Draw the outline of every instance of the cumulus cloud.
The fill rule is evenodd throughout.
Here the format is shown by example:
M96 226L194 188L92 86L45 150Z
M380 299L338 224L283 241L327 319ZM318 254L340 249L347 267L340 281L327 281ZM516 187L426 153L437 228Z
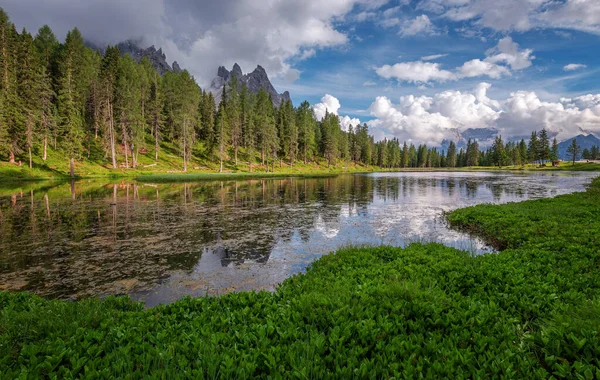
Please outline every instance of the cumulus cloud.
M564 66L563 69L565 71L573 71L585 68L588 67L584 64L578 64L572 63Z
M272 2L248 0L228 0L217 2L206 0L4 0L2 5L19 28L24 26L34 31L47 22L61 38L70 29L77 26L88 40L99 44L119 42L128 39L142 39L144 45L162 47L170 61L177 60L181 66L188 69L203 87L207 86L215 75L219 65L230 67L237 61L245 70L251 70L258 64L262 65L270 75L289 79L297 76L298 71L290 75L292 59L306 59L321 49L343 45L349 41L348 35L337 27L339 21L355 10L370 12L386 4L390 0L333 0L324 2L319 0L296 0Z
M475 26L489 28L499 31L525 31L535 28L560 28L578 30L600 34L600 3L596 0L567 0L563 1L545 0L503 0L502 5L498 6L498 0L421 0L417 5L417 9L434 13L454 21L463 21L472 22Z
M490 62L486 60L483 61L479 59L474 59L465 63L458 69L458 76L462 78L466 78L477 77L486 75L492 78L497 79L505 75L510 75L510 71L506 67L495 64Z
M317 120L320 121L324 118L326 113L330 113L338 115L338 111L341 107L339 100L335 97L329 94L325 94L321 99L321 102L313 105L313 112ZM361 123L359 119L355 118L351 118L348 116L339 116L340 126L344 131L348 131L349 125L355 126Z
M481 83L470 93L458 91L446 91L430 96L404 96L399 99L399 103L395 104L385 96L377 97L370 107L369 112L375 119L368 123L377 136L396 137L402 140L438 146L446 139L458 139L461 133L470 128L489 128L494 129L507 139L525 137L535 130L546 129L560 140L569 138L581 133L594 133L600 136L600 95L587 95L571 99L566 97L558 102L545 102L539 99L535 92L519 91L510 94L508 98L502 101L491 99L487 96L487 90L492 86L488 83Z
M376 69L376 73L387 80L393 78L398 80L417 84L428 83L432 81L441 82L466 78L485 76L495 79L510 75L512 70L521 70L531 66L534 58L531 48L520 50L518 45L509 37L500 39L496 46L486 51L487 58L483 59L473 59L456 68L452 71L442 69L439 63L419 61L398 63L392 66L385 65ZM425 56L430 59L438 56Z
M494 48L490 49L486 52L487 57L486 61L493 63L503 62L510 66L514 70L520 70L532 66L532 60L536 58L532 54L533 50L527 49L519 50L519 45L513 41L511 37L505 37L500 40L498 44Z
M341 107L339 100L335 97L329 94L326 94L321 98L321 102L313 105L313 111L315 116L318 121L322 120L325 116L326 112L336 114Z
M376 69L376 73L387 80L393 78L402 81L416 83L427 83L431 81L443 82L455 79L455 75L449 71L441 69L441 65L438 63L416 61L414 62L407 62L397 63L391 66L389 65L385 65Z

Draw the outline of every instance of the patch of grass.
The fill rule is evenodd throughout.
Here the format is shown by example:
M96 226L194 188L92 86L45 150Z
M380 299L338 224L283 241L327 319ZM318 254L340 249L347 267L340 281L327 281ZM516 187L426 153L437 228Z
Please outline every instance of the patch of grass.
M194 299L187 298L169 305L144 310L142 305L123 297L73 302L54 301L23 293L0 293L0 378L145 377L176 378L327 378L467 378L505 377L510 378L599 378L600 370L600 178L586 192L507 205L482 205L455 211L447 217L452 225L476 231L506 250L501 253L476 256L437 244L414 244L404 248L349 248L321 258L304 273L288 279L273 293L246 292Z

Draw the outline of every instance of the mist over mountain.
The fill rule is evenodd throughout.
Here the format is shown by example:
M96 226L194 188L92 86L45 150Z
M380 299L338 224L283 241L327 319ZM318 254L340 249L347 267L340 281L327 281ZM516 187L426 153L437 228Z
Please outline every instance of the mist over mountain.
M144 57L147 57L156 71L161 75L163 75L167 72L179 72L182 70L176 60L171 65L168 63L166 55L163 53L162 48L156 49L154 45L146 48L141 47L141 42L133 40L128 40L117 44L117 46L122 55L128 54L139 63ZM91 42L86 41L87 46L104 54L107 46L99 46Z

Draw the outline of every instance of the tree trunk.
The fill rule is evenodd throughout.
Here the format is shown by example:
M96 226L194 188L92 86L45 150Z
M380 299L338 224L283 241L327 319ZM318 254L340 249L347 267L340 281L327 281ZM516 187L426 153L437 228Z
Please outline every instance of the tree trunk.
M70 184L71 192L71 194L72 200L76 200L76 195L75 182L73 179Z
M109 132L110 136L111 152L111 157L113 169L117 169L116 152L116 144L113 114L112 104L110 104L110 100L108 105L109 119Z
M15 162L15 156L13 151L11 150L9 153L9 163L14 164Z
M123 133L123 144L125 152L125 160L126 168L129 168L128 150L128 146L126 133L124 125L122 125Z
M32 153L30 145L28 148L29 160L29 168L32 169Z
M238 148L237 145L234 149L234 156L235 164L237 167L238 163Z
M135 146L132 142L131 148L132 164L132 168L134 168L135 169L137 165L136 154Z
M220 158L220 171L218 172L222 173L223 171L223 160L224 159Z
M71 158L70 161L70 174L71 178L74 178L75 176L75 162L74 158Z
M307 162L307 149L305 145L304 150L304 163L306 166Z
M253 171L252 161L249 161L249 168L251 174Z
M43 161L46 161L47 157L47 136L44 136L43 143L43 158L42 156Z
M155 134L155 161L158 162L159 150L159 145L158 134L158 130L157 132L158 127L155 126L156 129Z

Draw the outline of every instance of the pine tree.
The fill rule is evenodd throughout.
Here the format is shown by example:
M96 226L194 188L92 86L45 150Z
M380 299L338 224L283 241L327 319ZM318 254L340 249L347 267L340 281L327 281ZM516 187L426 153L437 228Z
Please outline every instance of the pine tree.
M40 132L42 140L42 160L46 162L47 156L48 144L50 139L56 139L56 122L57 118L55 105L56 99L56 95L53 84L53 76L57 70L57 57L59 44L51 29L46 24L39 29L34 41L38 57L42 66L39 87L38 86L40 105Z
M535 164L535 163L538 159L539 147L538 137L536 131L533 131L530 138L528 148L528 156L530 161Z
M19 103L17 72L18 74L18 49L19 45L18 36L14 24L12 24L4 11L0 7L0 68L1 72L0 89L0 142L2 150L8 154L10 163L15 163L15 156L20 153L18 136L20 136L19 131L23 124L23 116L20 111L21 106Z
M333 163L334 165L339 155L339 135L341 131L339 125L340 125L338 116L332 113L327 112L321 123L322 139L322 154L326 158L329 168Z
M453 168L455 168L457 164L456 150L456 146L454 142L450 140L450 142L447 155L447 160L446 160L448 167Z
M539 132L538 139L538 157L544 165L549 158L550 158L551 152L550 148L549 137L545 128Z
M196 129L201 123L199 111L200 95L200 91L193 77L189 73L185 70L178 74L180 78L180 108L177 113L177 120L179 125L178 132L179 137L178 139L183 160L183 171L186 172L190 161L192 157L192 149L195 143L196 133Z
M283 118L282 123L282 142L284 155L289 158L290 167L293 167L298 151L298 145L299 135L296 120L296 113L290 100L286 100L281 106L282 114Z
M19 112L22 116L23 125L19 129L19 135L14 135L14 140L18 150L26 150L28 154L29 168L33 167L32 154L33 144L37 134L37 126L40 119L41 107L40 90L42 79L42 66L37 57L32 36L24 30L20 36L17 78L18 80Z
M223 162L225 159L226 149L229 139L229 134L225 103L224 99L225 97L225 90L223 90L223 95L217 111L215 126L215 140L218 147L218 155L220 166L219 172L223 173Z
M298 132L298 136L299 148L303 154L303 158L305 165L308 161L308 159L314 155L316 146L315 135L316 125L316 121L309 103L305 100L298 108L296 116L296 121Z
M111 161L113 169L117 168L117 158L116 145L118 140L116 128L116 95L118 84L120 53L117 47L108 46L101 63L100 75L97 86L99 87L96 106L100 118L99 123L103 139L103 146L106 152L110 154Z
M234 162L237 167L238 161L238 152L239 148L242 144L242 105L240 99L238 86L239 84L236 75L232 73L228 86L227 102L226 103L227 120L229 124L228 128L230 135L230 142L234 151Z
M142 105L142 83L141 76L136 64L130 55L126 55L119 60L116 88L115 104L117 112L124 151L126 168L130 167L128 157L131 156L131 164L134 169L137 165L137 158L138 148L144 143L145 122Z
M576 139L573 139L571 144L568 148L567 151L571 156L573 165L575 165L575 161L576 161L581 152L581 148L577 143Z
M492 148L493 162L500 168L505 165L508 157L503 141L501 136L497 136L494 141Z
M524 139L521 139L518 146L519 151L519 155L521 159L521 165L524 166L526 164L528 156L527 150L527 146Z
M82 143L85 136L83 113L83 104L80 91L83 85L77 85L78 81L83 81L81 68L84 64L84 49L83 38L78 30L74 29L68 33L62 50L59 69L58 94L58 111L60 119L60 125L61 145L63 150L69 159L71 177L75 177L75 161L81 158L83 148Z
M554 138L553 141L552 145L550 158L552 161L556 161L559 160L559 149L558 142L556 138Z

